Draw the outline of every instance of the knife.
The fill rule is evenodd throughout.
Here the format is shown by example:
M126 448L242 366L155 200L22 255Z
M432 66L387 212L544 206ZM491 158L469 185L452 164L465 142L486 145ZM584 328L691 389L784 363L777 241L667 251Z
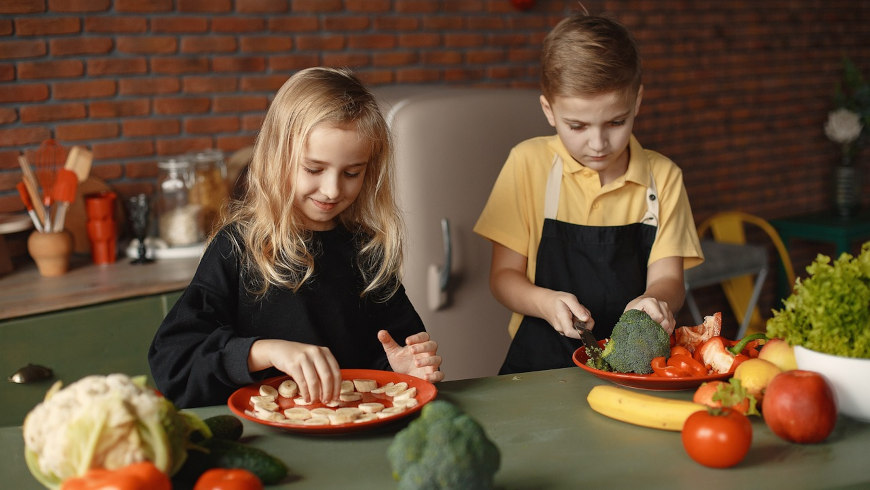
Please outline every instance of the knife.
M594 335L586 327L586 323L575 317L573 321L573 327L580 337L580 339L586 348L587 355L593 360L597 360L601 355L601 349Z

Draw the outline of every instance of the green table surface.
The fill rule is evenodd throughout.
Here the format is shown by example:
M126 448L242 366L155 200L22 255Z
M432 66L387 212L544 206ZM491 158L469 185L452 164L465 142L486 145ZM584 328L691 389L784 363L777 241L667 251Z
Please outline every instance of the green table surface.
M753 443L744 461L730 469L710 469L693 462L683 451L679 432L648 429L610 419L590 410L585 398L592 386L607 383L576 367L549 371L446 382L438 385L438 398L454 402L479 421L501 450L503 462L495 480L498 489L654 488L703 490L746 488L870 488L870 425L842 416L828 439L821 444L803 445L786 442L774 435L759 417L753 417ZM408 419L362 432L327 436L302 435L245 421L244 441L283 458L295 476L272 488L302 489L395 489L385 452L394 435L407 424ZM22 490L41 488L28 472L24 463L21 427L0 427L0 475L3 488ZM203 417L230 411L224 405L193 410ZM690 399L691 391L656 393L663 396Z

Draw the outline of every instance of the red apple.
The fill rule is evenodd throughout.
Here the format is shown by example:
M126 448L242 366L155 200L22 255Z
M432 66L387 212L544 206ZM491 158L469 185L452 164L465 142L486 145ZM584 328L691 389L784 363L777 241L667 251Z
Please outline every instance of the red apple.
M837 421L837 407L833 391L823 376L817 372L804 370L789 370L776 375L767 386L762 404L762 413L767 426L780 437L788 441L799 443L816 443L825 440L832 431Z

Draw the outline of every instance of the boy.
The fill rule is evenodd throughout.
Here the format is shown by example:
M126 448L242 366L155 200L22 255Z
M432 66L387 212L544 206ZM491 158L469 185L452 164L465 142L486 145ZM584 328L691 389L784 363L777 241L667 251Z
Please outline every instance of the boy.
M474 230L493 243L490 283L495 298L514 312L509 327L513 340L500 374L572 366L572 353L581 345L573 326L575 319L585 323L600 340L609 337L619 316L627 309L643 309L669 333L674 330L674 314L684 301L683 269L703 261L694 221L679 168L665 156L642 148L631 132L642 98L641 65L635 42L623 26L607 18L579 15L562 20L543 41L541 107L557 135L530 139L517 145L510 153Z

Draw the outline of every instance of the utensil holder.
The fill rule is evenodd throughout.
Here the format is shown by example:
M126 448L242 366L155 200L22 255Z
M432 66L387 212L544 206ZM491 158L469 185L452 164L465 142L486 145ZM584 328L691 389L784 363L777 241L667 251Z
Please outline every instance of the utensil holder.
M63 275L68 271L72 248L72 238L69 232L65 230L63 231L47 233L34 231L28 238L27 245L28 252L35 262L40 274L45 277L53 277Z

